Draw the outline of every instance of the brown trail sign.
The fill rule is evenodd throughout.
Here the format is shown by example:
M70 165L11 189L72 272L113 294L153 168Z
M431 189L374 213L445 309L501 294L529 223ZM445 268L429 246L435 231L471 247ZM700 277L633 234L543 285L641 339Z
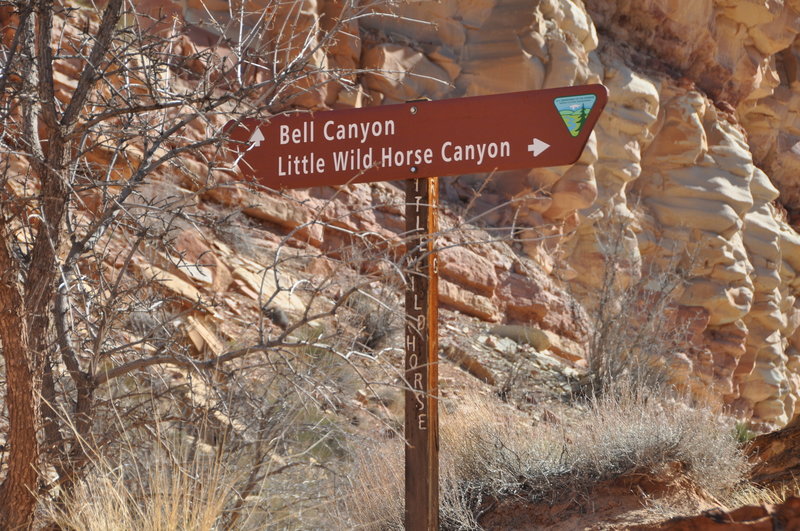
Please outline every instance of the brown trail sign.
M436 176L565 165L577 162L607 100L607 91L601 84L525 92L334 111L288 113L264 121L248 120L226 125L239 167L248 176L271 188L297 188L340 185L349 183L412 179L406 186L407 285L406 289L405 376L407 384L405 418L406 458L405 481L405 525L408 530L438 530L438 266L434 240L437 227L438 188Z
M239 124L229 124L230 137L239 153L239 167L247 174L270 188L297 188L339 185L351 182L371 182L572 164L578 159L607 99L607 91L601 84L544 90L343 110L281 114L266 121L245 120Z

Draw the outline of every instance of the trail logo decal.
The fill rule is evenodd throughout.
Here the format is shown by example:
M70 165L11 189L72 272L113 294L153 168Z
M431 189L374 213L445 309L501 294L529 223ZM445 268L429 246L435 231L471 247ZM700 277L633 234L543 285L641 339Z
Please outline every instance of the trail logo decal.
M580 134L589 115L597 100L597 96L593 94L555 98L554 101L555 106L561 116L571 135L575 137Z

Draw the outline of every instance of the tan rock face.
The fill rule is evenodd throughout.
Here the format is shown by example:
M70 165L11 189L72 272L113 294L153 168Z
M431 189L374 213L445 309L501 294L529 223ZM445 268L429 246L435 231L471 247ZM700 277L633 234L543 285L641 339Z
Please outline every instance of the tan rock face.
M756 94L768 95L779 80L771 60L773 55L789 46L800 29L797 24L798 15L797 6L792 2L777 0L678 0L666 3L656 0L621 0L610 2L599 0L587 0L586 4L593 17L594 22L615 39L625 42L636 49L636 60L644 66L661 68L671 75L690 80L715 99L728 101L735 105Z

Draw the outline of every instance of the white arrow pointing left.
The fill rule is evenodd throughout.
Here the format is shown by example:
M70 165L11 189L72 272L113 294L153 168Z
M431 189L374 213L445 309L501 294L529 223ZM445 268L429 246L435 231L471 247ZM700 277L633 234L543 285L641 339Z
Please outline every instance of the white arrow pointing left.
M260 130L260 128L256 128L251 136L248 141L251 145L249 149L260 146L261 142L265 140L265 138Z
M551 145L537 138L534 138L531 144L527 148L532 154L535 157L539 156L539 155L550 147Z

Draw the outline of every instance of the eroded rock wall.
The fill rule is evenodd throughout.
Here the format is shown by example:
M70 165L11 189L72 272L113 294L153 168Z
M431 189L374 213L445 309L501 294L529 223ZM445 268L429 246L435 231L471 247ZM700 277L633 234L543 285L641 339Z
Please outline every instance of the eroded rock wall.
M757 422L784 424L796 415L796 320L794 270L796 233L785 213L794 206L792 176L775 170L789 166L792 159L792 79L785 68L794 58L792 50L800 24L796 2L676 2L666 5L654 2L591 2L587 3L602 34L626 42L621 46L608 46L609 55L626 57L625 65L644 76L657 87L660 110L657 120L648 128L652 136L641 157L640 174L632 186L644 207L644 229L640 234L640 250L662 258L681 241L695 244L689 282L676 299L685 306L705 308L709 318L702 349L694 350L693 371L705 383L709 398L720 396L740 414ZM706 359L713 360L710 379ZM610 138L600 145L616 143Z
M406 56L411 74L426 58L431 65L422 71L443 82L432 90L405 82L405 78L367 74L365 85L373 102L391 102L419 96L454 97L600 82L610 89L610 102L581 161L574 166L505 174L490 187L495 201L516 200L515 218L526 226L525 237L558 236L521 247L547 271L567 281L588 307L603 284L608 255L599 245L611 219L624 220L621 249L634 277L642 264L675 264L688 259L686 281L674 295L677 304L702 312L705 325L701 340L682 356L675 377L694 379L690 387L705 400L723 400L739 414L764 423L784 424L794 416L797 388L795 231L790 224L798 193L794 170L800 165L797 33L800 29L798 2L683 1L671 2L549 0L522 2L508 1L484 2L402 3L394 9L411 19L435 22L438 29L400 19L373 19L368 25L373 40L365 49L380 48L384 54L365 53L370 68L396 68Z
M374 21L371 29L390 40L400 33L409 49L422 42L418 51L435 63L442 54L457 58L444 81L452 85L449 91L437 90L437 98L543 88L600 81L610 89L610 102L581 161L573 167L538 170L497 179L491 190L501 200L524 197L517 217L529 226L529 235L560 234L556 242L526 244L522 248L546 269L569 281L589 307L602 282L607 257L598 244L610 218L623 221L622 248L628 264L674 264L690 255L686 283L674 294L678 305L701 310L706 323L701 342L688 350L676 375L697 380L689 387L709 401L722 399L741 415L768 424L784 424L796 414L797 378L796 233L790 224L798 197L795 171L800 165L800 110L797 34L800 30L799 3L787 1L594 1L545 0L536 2L487 2L475 16L475 2L445 2L436 17L449 13L448 31L428 35L416 25L397 21L387 26ZM396 84L367 84L376 100L396 101L405 96ZM411 18L427 20L425 2L397 7Z

